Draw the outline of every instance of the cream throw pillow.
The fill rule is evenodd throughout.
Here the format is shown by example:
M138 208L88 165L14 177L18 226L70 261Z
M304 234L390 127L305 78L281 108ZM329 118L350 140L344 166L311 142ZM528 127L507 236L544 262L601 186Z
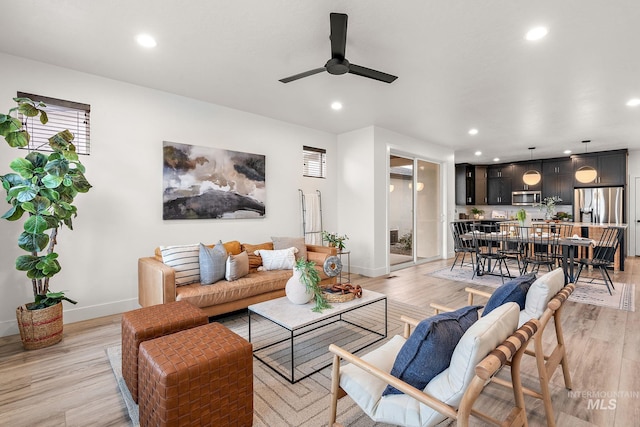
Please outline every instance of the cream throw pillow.
M249 273L249 261L247 252L244 251L237 255L229 255L226 262L226 275L225 277L227 281L233 281L245 276Z
M301 259L307 260L307 251L305 242L304 237L271 237L273 244L273 250L280 250L287 249L291 247L296 247L298 250L295 255L296 260Z
M257 269L260 271L277 270L285 270L283 269L291 270L295 265L296 260L295 255L298 249L294 247L289 247L291 248L280 250L258 250L254 253L261 256L263 265Z
M175 272L175 282L176 286L180 286L200 282L199 265L199 244L192 245L161 246L162 257L163 263L173 268Z

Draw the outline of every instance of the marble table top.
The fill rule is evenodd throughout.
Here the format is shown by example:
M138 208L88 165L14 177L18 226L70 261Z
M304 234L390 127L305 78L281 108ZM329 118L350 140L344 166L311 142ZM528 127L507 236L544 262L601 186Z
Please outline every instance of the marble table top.
M250 311L268 319L291 331L299 329L322 320L328 319L361 306L378 301L386 299L386 295L369 290L363 289L362 298L355 298L350 301L339 303L330 303L331 308L323 310L321 313L313 312L312 309L315 303L313 301L302 305L294 304L286 297L279 298L251 305L248 308Z

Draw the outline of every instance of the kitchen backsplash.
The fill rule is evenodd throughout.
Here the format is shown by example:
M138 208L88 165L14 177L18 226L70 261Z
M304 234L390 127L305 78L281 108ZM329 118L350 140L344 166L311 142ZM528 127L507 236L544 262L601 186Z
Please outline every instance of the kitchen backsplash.
M544 219L544 209L542 212L538 207L530 206L512 206L498 205L494 206L490 205L472 206L463 206L457 205L456 208L455 219L460 218L460 214L467 214L472 220L473 216L471 209L475 207L484 211L482 215L486 219L492 219L492 212L496 213L498 217L505 215L507 219L515 219L516 212L522 208L527 212L527 218L536 219ZM565 212L572 215L572 206L568 205L558 205L556 211L557 212Z

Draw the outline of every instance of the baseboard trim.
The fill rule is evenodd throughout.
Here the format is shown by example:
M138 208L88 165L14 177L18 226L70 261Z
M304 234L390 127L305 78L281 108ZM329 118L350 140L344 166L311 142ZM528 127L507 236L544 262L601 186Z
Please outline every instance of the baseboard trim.
M89 306L79 307L69 307L70 304L64 302L65 307L63 314L64 324L68 324L91 319L117 314L132 310L140 307L137 298L136 298ZM0 337L2 337L19 334L19 330L17 325L17 321L14 319L0 322Z

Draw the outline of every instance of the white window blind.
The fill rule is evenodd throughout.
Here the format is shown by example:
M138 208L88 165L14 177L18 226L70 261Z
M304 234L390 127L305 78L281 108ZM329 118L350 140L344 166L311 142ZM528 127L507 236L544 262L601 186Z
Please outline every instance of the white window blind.
M30 142L27 148L31 150L46 151L52 151L48 143L48 139L59 132L65 130L69 130L74 136L73 144L75 145L77 154L90 155L90 105L32 94L20 92L17 92L17 97L25 97L37 102L43 102L47 106L41 109L46 111L48 118L48 123L44 125L40 123L39 117L28 117L20 115L19 118L23 123L30 135Z
M326 150L318 148L303 146L303 176L309 177L324 178L326 177Z

